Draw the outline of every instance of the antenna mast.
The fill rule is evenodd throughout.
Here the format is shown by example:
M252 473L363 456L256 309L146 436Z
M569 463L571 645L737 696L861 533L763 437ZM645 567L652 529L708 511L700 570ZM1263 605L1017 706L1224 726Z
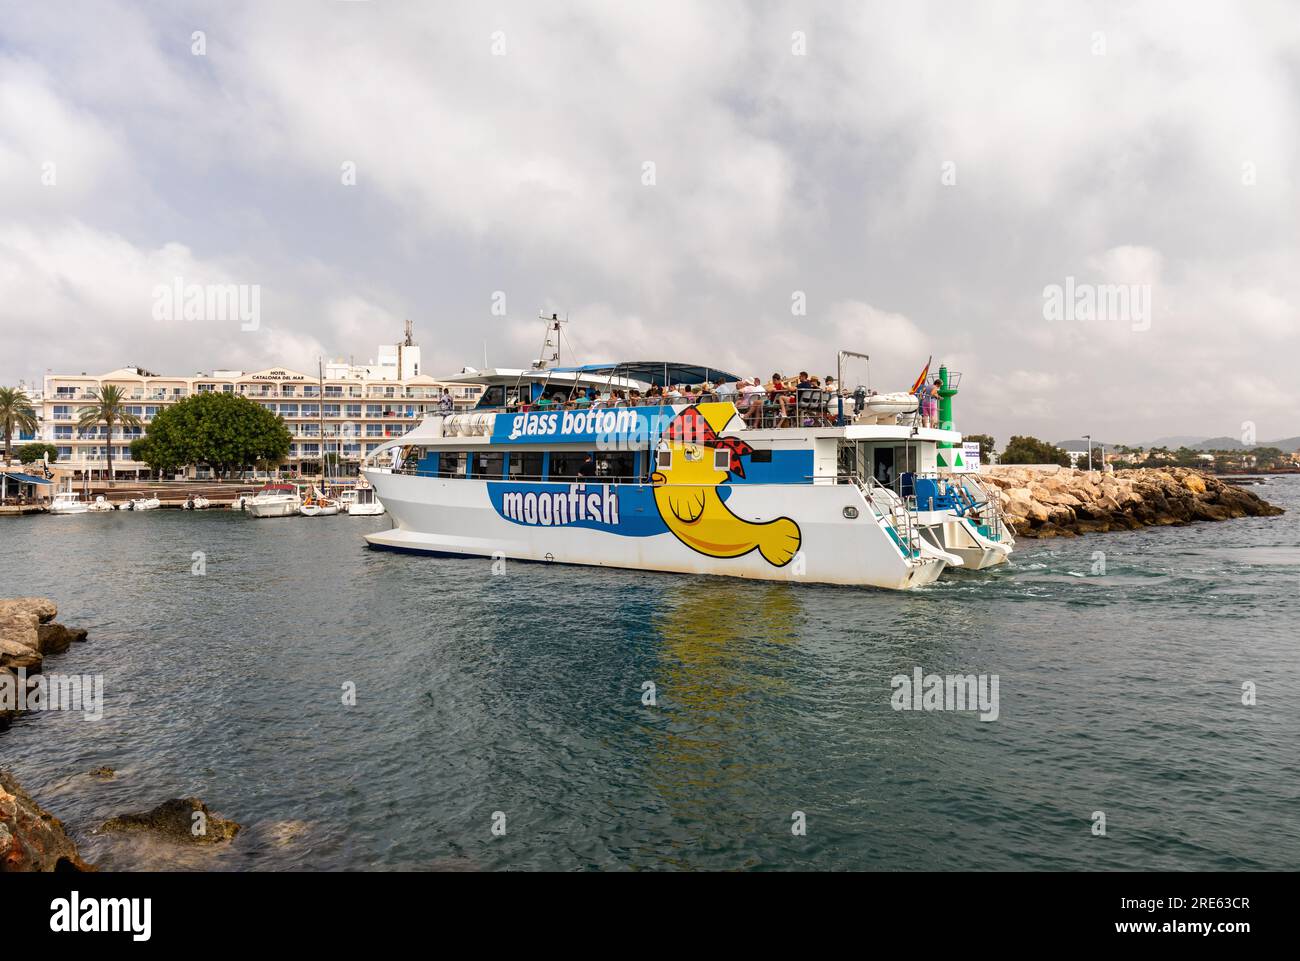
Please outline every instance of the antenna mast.
M544 313L540 313L538 317L546 322L546 330L542 347L538 360L533 363L533 370L546 370L552 364L559 366L561 359L561 334L562 326L568 321L559 321L558 314L552 313L548 318Z

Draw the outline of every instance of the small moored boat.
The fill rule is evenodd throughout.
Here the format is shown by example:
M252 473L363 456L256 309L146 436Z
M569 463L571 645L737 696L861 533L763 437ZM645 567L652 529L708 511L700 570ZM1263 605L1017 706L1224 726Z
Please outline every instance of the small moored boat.
M302 503L302 499L297 488L293 484L275 483L265 485L246 501L245 508L255 518L295 516Z
M56 492L48 509L50 514L66 515L86 513L90 510L89 506L80 500L76 492L69 490Z

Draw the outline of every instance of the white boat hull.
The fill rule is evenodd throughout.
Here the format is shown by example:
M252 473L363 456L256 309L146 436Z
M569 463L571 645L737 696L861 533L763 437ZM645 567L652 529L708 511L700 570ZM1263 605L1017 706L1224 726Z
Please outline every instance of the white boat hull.
M336 505L323 505L304 504L299 509L299 513L305 516L311 517L322 516L331 516L339 514L339 507Z
M87 504L78 503L70 505L53 505L49 507L48 513L56 515L66 515L83 514L91 511Z
M368 504L353 504L348 507L347 512L349 516L382 516L385 512L384 504L378 501Z
M259 518L285 517L298 515L299 503L295 499L286 498L260 502L254 499L246 503L246 510L252 517Z
M912 589L934 582L947 565L940 557L908 556L854 485L723 485L726 506L740 524L764 524L783 517L797 524L799 551L779 567L756 548L738 556L713 556L690 546L665 525L649 485L620 485L545 483L521 485L510 482L406 475L372 469L365 474L396 523L393 529L366 535L372 547L466 557L483 557L694 574L709 574L775 581ZM597 497L602 506L613 496L618 506L612 524L608 509L597 527L566 523L547 525L512 520L500 507L505 492L526 488L540 501L574 497ZM851 518L844 513L850 506L857 514Z

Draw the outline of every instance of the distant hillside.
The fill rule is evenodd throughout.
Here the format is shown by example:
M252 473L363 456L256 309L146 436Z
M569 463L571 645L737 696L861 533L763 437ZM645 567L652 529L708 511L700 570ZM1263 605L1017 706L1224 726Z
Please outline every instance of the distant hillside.
M1088 450L1089 442L1083 439L1074 439L1057 442L1055 446L1067 451L1080 451L1085 452ZM1090 443L1094 451L1102 447L1110 449L1115 445L1105 442L1094 440Z
M1217 450L1230 451L1243 450L1249 446L1264 447L1275 447L1287 452L1300 449L1300 436L1260 441L1253 445L1246 445L1236 438L1224 436L1207 438L1199 438L1187 436L1161 438L1131 446L1140 447L1148 450L1158 447L1165 447L1172 451L1184 446L1200 451ZM1081 447L1065 449L1085 449L1086 442L1078 442Z
M1198 450L1242 450L1250 446L1263 447L1275 447L1287 452L1293 451L1300 447L1300 437L1292 437L1273 440L1261 441L1254 445L1246 445L1234 438L1228 437L1217 437L1207 439L1191 446Z
M1166 447L1173 450L1183 446L1194 448L1206 439L1202 436L1181 435L1175 436L1162 437L1133 446L1140 446L1147 449L1154 447Z

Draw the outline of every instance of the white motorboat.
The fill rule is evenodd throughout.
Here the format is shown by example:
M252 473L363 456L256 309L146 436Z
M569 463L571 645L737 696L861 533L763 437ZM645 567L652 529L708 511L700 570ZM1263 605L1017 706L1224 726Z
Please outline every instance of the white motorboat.
M110 512L115 509L113 504L102 495L97 495L94 501L87 506L87 510L94 512Z
M85 503L80 501L77 493L71 490L56 492L48 509L48 513L63 515L87 513L91 508Z
M208 499L200 495L196 495L188 498L183 505L183 509L188 510L202 510L210 507L211 503Z
M246 501L246 509L254 518L280 517L293 516L297 514L302 503L302 499L297 488L291 484L267 484Z
M161 501L157 496L145 498L138 498L131 502L131 509L135 511L147 511L161 508Z
M376 495L374 488L369 486L360 486L356 489L353 501L347 508L348 516L378 516L385 514L385 508Z

